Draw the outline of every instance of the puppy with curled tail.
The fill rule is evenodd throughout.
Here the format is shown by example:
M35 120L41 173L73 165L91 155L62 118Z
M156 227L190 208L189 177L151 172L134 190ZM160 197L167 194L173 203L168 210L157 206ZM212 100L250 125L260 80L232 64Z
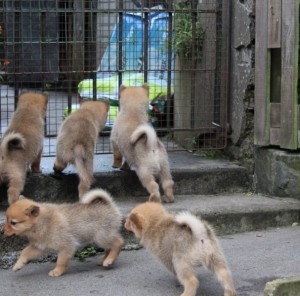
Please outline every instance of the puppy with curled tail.
M100 132L104 128L108 112L108 102L104 101L86 101L81 104L80 109L79 109L72 113L63 121L57 138L56 153L56 157L53 169L54 171L59 173L63 171L68 164L73 164L77 169L80 181L78 187L79 197L81 198L89 189L94 179L93 176L93 170L94 154L98 137Z
M15 235L25 237L29 240L29 245L22 251L20 256L13 268L14 272L20 270L31 260L42 255L49 250L55 250L58 254L57 262L55 268L49 272L49 276L60 276L66 271L69 261L73 256L76 250L87 245L95 245L105 249L105 254L99 264L105 267L112 265L117 258L121 250L123 244L123 240L120 234L121 218L121 214L113 199L109 193L101 189L95 189L86 193L82 198L81 202L70 204L41 203L23 197L8 208L6 212L7 221L3 229L4 235L9 236Z
M180 282L184 287L184 293L180 296L195 296L198 288L199 282L193 269L198 266L203 266L212 270L217 277L224 290L224 296L235 296L236 294L231 275L223 254L213 230L209 224L188 212L182 212L175 216L168 213L160 203L147 202L133 208L127 218L124 226L128 231L132 231L144 247L154 254L166 267L170 271L175 274Z
M123 170L130 170L133 166L141 183L147 190L150 195L149 200L154 201L161 201L159 185L156 181L157 176L159 178L164 192L164 201L169 203L174 201L173 185L174 185L170 171L168 157L166 150L163 144L157 136L153 127L148 124L149 91L148 84L140 86L127 87L123 86L120 87L120 111L117 117L111 132L111 141L114 159L113 164L113 168L119 168Z
M44 133L44 123L48 101L48 97L47 93L40 93L24 92L19 96L16 110L1 140L0 149L0 182L8 182L8 189L7 193L8 197L8 203L11 204L17 201L24 187L27 171L40 172L40 164L43 147Z

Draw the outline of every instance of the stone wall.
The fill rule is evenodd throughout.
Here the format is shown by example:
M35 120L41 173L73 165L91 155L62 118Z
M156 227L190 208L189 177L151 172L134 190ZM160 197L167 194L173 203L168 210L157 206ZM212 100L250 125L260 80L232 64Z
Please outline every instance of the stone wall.
M255 47L254 43L255 39L255 0L233 0L231 10L231 74L229 102L229 113L230 133L227 153L235 159L240 161L253 172L253 165L254 147L253 140L254 118L254 61Z

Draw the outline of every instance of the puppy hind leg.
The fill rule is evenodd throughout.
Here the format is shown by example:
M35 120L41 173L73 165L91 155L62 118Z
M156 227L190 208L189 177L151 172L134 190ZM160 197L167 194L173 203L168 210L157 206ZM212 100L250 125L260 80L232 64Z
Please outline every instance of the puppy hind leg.
M117 258L118 257L121 250L123 244L123 240L121 236L116 236L116 237L113 242L109 249L107 250L105 255L103 259L99 262L99 264L105 267L107 267L113 264L113 263Z
M122 160L123 158L121 153L117 145L113 140L112 142L113 159L113 163L112 167L115 168L121 168L122 166Z
M197 292L197 289L199 285L199 282L195 274L194 270L192 266L185 263L186 262L179 261L174 264L174 268L176 272L177 277L180 282L184 287L184 292L180 295L183 296L195 296Z
M230 271L229 270L223 257L220 253L216 255L212 255L208 267L214 272L218 279L224 290L224 296L236 296L236 292L233 283Z
M41 255L42 255L42 251L39 249L31 245L30 245L23 249L19 258L13 267L13 271L17 271L24 267L24 265L28 263L29 261L38 257Z
M8 201L10 205L18 200L22 190L23 190L25 181L25 176L23 176L19 174L15 174L14 177L9 176L9 183L7 192L8 196Z
M78 188L80 198L90 189L91 185L93 182L93 159L87 159L86 161L82 161L82 164L79 165L81 166L77 166L80 180Z
M160 175L163 191L164 189L164 201L168 203L170 203L174 202L174 194L173 189L174 183L171 176L170 171L168 166L162 166Z
M31 171L35 173L41 172L40 168L40 164L41 160L42 151L40 151L35 159L31 165Z
M62 172L66 167L67 165L67 163L57 155L55 161L53 168L54 171L58 173Z
M161 201L160 197L159 186L155 179L153 175L149 174L149 172L145 172L137 169L137 171L136 172L142 184L147 190L150 194L149 201L159 202Z

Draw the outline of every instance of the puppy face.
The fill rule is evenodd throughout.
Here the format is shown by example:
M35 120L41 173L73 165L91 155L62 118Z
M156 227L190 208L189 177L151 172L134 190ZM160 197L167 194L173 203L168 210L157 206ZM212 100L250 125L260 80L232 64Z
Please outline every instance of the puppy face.
M30 231L36 222L36 220L39 215L40 207L28 199L24 198L16 202L9 207L6 212L6 217L7 219L3 229L4 235L8 236L15 235L21 235L28 231Z

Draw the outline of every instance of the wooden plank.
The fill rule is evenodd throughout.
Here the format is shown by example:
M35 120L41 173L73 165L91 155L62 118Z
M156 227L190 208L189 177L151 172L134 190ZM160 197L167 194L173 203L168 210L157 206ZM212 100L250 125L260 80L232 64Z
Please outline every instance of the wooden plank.
M270 123L269 104L270 100L269 87L269 60L267 48L267 27L267 14L268 2L264 0L256 0L256 28L260 28L256 32L255 54L256 58L255 77L255 109L254 132L254 142L256 145L265 146L269 145L270 129Z
M294 0L287 0L282 3L282 59L281 102L281 124L280 143L280 147L287 149L297 149L298 145L298 104L297 100L298 98L297 91L298 69L298 47L299 37L298 39L299 2Z
M270 128L270 145L279 146L280 146L280 128Z
M280 128L280 120L281 104L279 103L271 103L270 120L270 127L273 128Z
M85 6L84 0L74 0L73 3L73 33L72 56L72 69L74 77L75 80L79 81L84 78L82 73L84 70L84 11L84 4Z
M281 46L281 0L268 0L268 48L280 48Z

